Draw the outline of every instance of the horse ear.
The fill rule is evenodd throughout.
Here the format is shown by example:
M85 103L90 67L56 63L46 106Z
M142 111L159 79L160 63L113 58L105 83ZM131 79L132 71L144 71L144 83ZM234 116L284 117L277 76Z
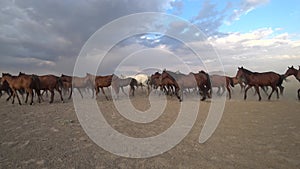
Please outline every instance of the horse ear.
M292 64L291 68L294 68Z

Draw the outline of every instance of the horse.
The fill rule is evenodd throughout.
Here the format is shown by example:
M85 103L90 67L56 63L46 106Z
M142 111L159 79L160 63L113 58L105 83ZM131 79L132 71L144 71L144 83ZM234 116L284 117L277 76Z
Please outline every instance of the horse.
M111 85L115 92L117 96L118 99L119 95L119 91L120 87L122 91L125 95L127 95L124 91L124 89L123 87L130 85L129 96L131 92L133 97L134 96L135 86L137 87L138 85L138 83L136 79L132 78L128 78L122 79L115 75L113 75Z
M279 74L271 71L267 72L257 73L259 72L253 72L242 67L238 67L238 70L236 76L239 80L241 80L245 81L248 86L246 87L244 95L244 100L246 100L247 96L247 91L253 86L254 86L259 98L259 101L261 101L261 96L259 91L259 87L265 86L269 86L272 87L272 90L268 98L268 100L270 100L272 95L275 90L277 94L277 100L279 97L277 86L281 85L283 81L284 77Z
M177 78L178 80L179 76L183 76L181 74L177 74L173 72L165 70L164 69L160 77L159 76L159 80L160 84L163 84L163 81L170 81L172 85L174 85L175 90L174 93L180 102L182 101L182 99L179 94L180 88L177 82Z
M193 74L195 77L199 91L199 93L201 92L203 93L203 97L202 100L203 102L206 98L207 95L210 99L211 96L209 92L210 89L211 91L212 84L211 86L211 81L209 75L209 74L202 70L197 73L192 73L192 72L189 74Z
M201 84L197 79L199 80L201 76L191 73L187 75L180 73L175 73L170 71L164 70L161 75L160 80L161 81L167 78L173 81L175 88L175 94L179 100L181 102L183 99L183 90L187 88L198 88L196 87L203 89L201 85L200 87L199 84ZM204 92L204 94L201 100L204 101L206 98L206 92ZM180 90L180 94L179 92Z
M6 81L5 81L1 84L0 85L0 97L2 97L2 91L4 91L9 97L5 100L8 101L12 95L12 92L10 87L9 86L8 82ZM2 79L0 76L0 81L1 83L1 79Z
M70 89L70 92L68 99L71 99L72 91L72 77L64 74L63 73L60 77L61 80L63 84L63 90L66 91L68 91L68 93ZM63 92L65 93L67 92Z
M174 94L173 86L174 88L174 83L171 79L167 78L164 78L161 82L160 79L161 74L158 72L157 72L155 73L150 76L149 85L152 88L156 90L157 90L159 86L160 88L160 90L164 92L167 95L172 95L173 92Z
M41 88L40 90L40 81L37 75L34 74L30 75L20 72L19 73L19 78L20 76L24 76L31 77L33 81L33 82L31 86L31 88L35 90L36 93L38 98L38 99L39 104L43 99L40 92ZM27 91L26 96L25 103L27 103L28 98L29 94Z
M240 81L235 77L228 77L231 78L232 81L234 86L238 84L239 84L241 89L240 92L241 94L245 89L245 84L241 81Z
M62 102L64 102L60 88L63 88L63 83L60 77L53 75L50 74L46 75L38 76L39 80L40 80L40 89L45 91L49 90L51 94L50 99L50 104L53 103L54 97L54 90L55 90L60 94L60 98Z
M294 75L294 76L298 81L299 83L300 81L300 65L298 70L296 69L292 66L290 67L287 68L289 69L285 72L284 76L285 78L289 76ZM300 87L297 92L298 98L300 101Z
M215 75L210 75L210 79L211 81L212 87L218 87L218 89L217 94L221 95L225 92L225 88L227 89L228 93L229 99L231 99L231 93L230 86L233 87L234 87L234 84L233 79L227 76ZM222 89L222 93L220 93L220 89ZM212 93L212 89L211 92L209 93Z
M68 99L70 99L72 95L73 91L73 88L76 88L78 91L81 97L83 98L83 96L80 89L82 88L86 88L92 83L89 83L89 77L87 76L84 77L70 76L62 74L61 76L61 80L64 82L63 86L67 88L69 88L70 86L71 91L69 96ZM94 90L92 90L93 94L94 96Z
M123 76L121 75L122 78L132 78L136 79L137 83L138 81L138 87L139 85L142 89L143 91L143 87L147 87L146 92L148 96L149 92L149 88L148 84L150 80L148 75L144 74L139 74L141 73L137 74L133 76Z
M100 88L102 92L105 96L106 99L109 100L106 94L105 93L103 88L106 87L112 86L111 85L113 75L100 76L96 76L88 73L86 75L90 83L91 84L93 85L96 92L96 97L97 97L99 92L100 92L99 88Z
M5 80L8 83L10 88L11 88L12 92L13 99L12 104L14 104L14 99L16 95L20 106L21 105L22 105L19 97L17 93L17 90L19 90L23 89L28 93L31 95L31 100L30 105L34 104L33 103L33 91L32 86L35 81L33 80L32 76L13 76L7 73L2 73L1 85L2 84L3 84Z

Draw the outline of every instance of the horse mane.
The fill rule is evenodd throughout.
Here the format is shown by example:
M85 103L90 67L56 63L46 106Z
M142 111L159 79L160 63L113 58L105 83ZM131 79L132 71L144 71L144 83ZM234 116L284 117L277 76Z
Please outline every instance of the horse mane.
M255 74L259 72L253 72L249 70L242 67L240 69L244 71L244 73L249 74Z
M2 78L4 76L8 76L12 77L13 76L9 73L2 73Z

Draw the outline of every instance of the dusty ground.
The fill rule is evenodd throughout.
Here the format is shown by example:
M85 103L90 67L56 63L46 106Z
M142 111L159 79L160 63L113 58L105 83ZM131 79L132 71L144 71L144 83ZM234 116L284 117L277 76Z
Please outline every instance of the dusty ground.
M237 86L233 94L233 99L226 102L225 110L221 121L216 131L210 139L204 144L198 144L199 134L206 118L210 102L201 102L196 122L188 136L174 148L160 155L145 159L135 159L119 157L104 150L98 146L86 135L77 119L72 102L60 103L58 97L54 104L43 103L32 105L13 105L5 102L5 96L0 99L0 168L6 169L11 168L84 168L178 168L272 168L300 168L300 101L296 100L296 87L286 87L285 95L278 100L267 101L263 94L263 101L258 102L256 97L249 91L249 100L244 102ZM101 95L98 102L108 122L119 132L136 137L146 137L155 135L167 129L174 121L177 115L179 104L175 98L169 98L165 112L160 118L149 124L132 123L117 113L111 101L106 101ZM142 92L138 92L136 97L132 99L132 103L140 110L146 110L149 106L149 102ZM186 100L193 100L193 96L187 96Z

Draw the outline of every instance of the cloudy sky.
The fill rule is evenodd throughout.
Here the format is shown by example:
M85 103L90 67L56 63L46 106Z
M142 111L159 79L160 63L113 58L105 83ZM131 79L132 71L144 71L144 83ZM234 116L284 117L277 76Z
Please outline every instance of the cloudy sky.
M175 71L180 70L184 72L189 70L196 71L204 68L213 60L209 58L211 48L206 46L203 42L209 43L218 55L227 74L234 75L238 66L243 66L256 71L267 71L272 70L283 74L289 65L300 66L300 2L296 0L225 0L221 1L217 0L150 0L146 1L136 0L25 0L0 0L0 72L8 72L15 73L22 72L42 74L51 73L59 75L62 73L67 74L72 74L76 60L85 43L99 29L117 19L127 15L144 12L159 12L180 17L180 19L195 25L201 32L202 41L192 36L199 36L198 32L190 32L190 28L177 21L166 21L160 18L148 22L157 25L161 24L160 32L152 33L146 32L122 39L111 48L106 55L104 63L100 64L101 73L106 74L120 71L135 72L147 69L151 70L167 68ZM91 48L88 54L91 59L86 61L86 67L90 67L92 62L97 62L97 54L102 53L96 48ZM202 49L200 55L200 60L195 59L193 51L187 47L191 45L195 45ZM188 41L183 41L167 35L173 34L191 35ZM127 31L126 24L110 31ZM112 36L103 36L101 41L109 41ZM105 45L99 42L98 46Z

